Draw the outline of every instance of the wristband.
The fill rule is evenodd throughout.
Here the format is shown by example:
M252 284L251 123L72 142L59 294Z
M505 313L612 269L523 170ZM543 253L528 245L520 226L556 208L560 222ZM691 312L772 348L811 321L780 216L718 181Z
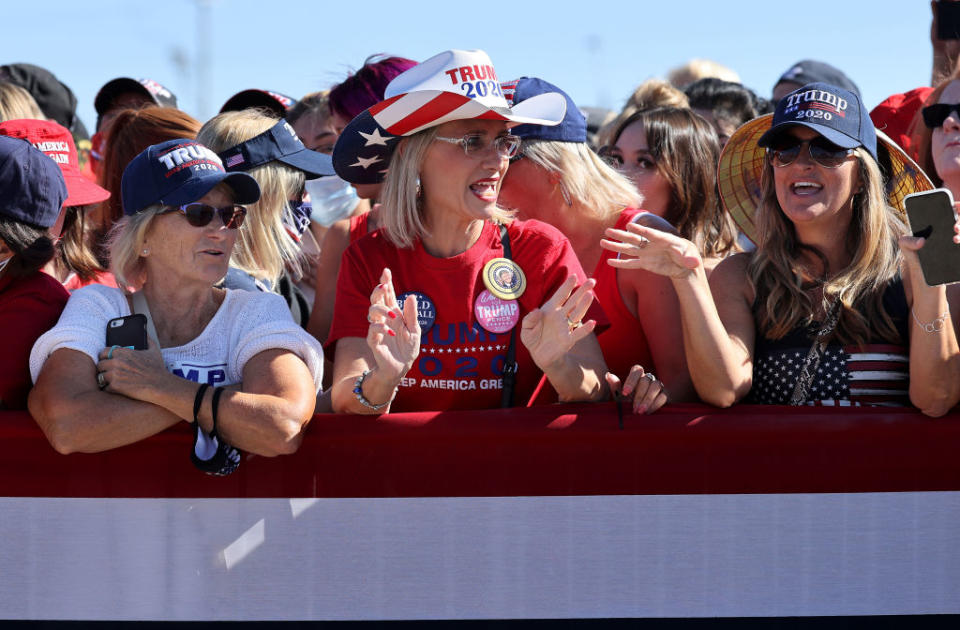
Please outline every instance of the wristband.
M204 383L199 385L194 401L193 412L193 422L198 424L198 416L206 390L209 388L209 384Z
M357 400L366 407L374 410L378 410L384 408L392 402L396 394L396 387L392 396L386 401L380 404L373 404L365 397L362 391L362 385L366 378L371 372L371 370L365 370L360 377L357 378L353 392Z
M219 400L224 391L225 391L223 387L215 387L212 400L212 427L210 435L214 437L218 435L217 429L218 415Z

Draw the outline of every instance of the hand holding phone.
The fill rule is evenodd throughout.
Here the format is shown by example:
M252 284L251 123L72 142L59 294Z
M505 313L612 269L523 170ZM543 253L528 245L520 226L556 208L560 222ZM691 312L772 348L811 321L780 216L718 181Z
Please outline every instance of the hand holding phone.
M146 325L146 316L142 314L133 314L128 316L115 318L108 321L106 332L106 346L117 346L131 348L137 350L146 350L148 347Z
M908 195L903 201L913 236L925 238L924 245L917 253L925 281L930 286L951 283L960 281L960 246L953 242L954 226L957 221L952 194L948 190L942 188Z

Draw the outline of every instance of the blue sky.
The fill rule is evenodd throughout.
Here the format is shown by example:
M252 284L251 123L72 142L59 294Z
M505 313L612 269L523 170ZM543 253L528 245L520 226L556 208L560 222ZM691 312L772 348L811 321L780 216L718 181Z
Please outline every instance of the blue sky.
M448 48L482 48L489 53L502 81L524 75L541 77L565 89L578 104L618 108L638 83L695 57L714 59L738 71L744 83L766 96L781 73L802 57L820 59L842 68L859 86L869 108L888 95L930 82L930 4L924 0L884 0L869 2L819 2L659 0L523 2L454 3L450 1L328 2L241 0L167 0L160 2L50 0L4 3L4 33L0 41L0 63L29 62L49 68L78 95L80 115L92 133L95 117L92 100L101 85L115 76L148 77L163 83L177 95L182 108L203 121L213 115L231 94L246 88L272 89L295 97L336 84L372 53L385 52L421 60Z

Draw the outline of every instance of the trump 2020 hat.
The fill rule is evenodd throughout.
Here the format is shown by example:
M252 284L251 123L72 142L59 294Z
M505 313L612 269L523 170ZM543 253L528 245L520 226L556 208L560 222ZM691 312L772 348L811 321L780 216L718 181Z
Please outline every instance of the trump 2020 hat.
M221 182L228 184L234 192L235 202L241 204L255 203L260 197L260 189L255 179L247 173L227 173L220 159L215 152L194 140L184 139L174 139L150 146L135 157L125 169L121 180L122 202L125 215L132 215L154 204L177 207L198 200Z
M284 118L288 110L297 104L297 100L281 93L268 90L254 89L247 89L239 92L230 97L221 108L219 113L231 111L239 111L249 108L259 108L268 110L279 118Z
M554 85L539 78L523 77L515 80L506 82L501 85L504 95L512 108L540 94L555 93L562 95L566 101L566 109L564 117L558 125L543 125L525 124L519 125L511 129L511 133L525 139L538 139L551 141L572 142L587 142L587 119L573 101L566 93Z
M838 145L849 148L863 145L869 151L866 144L859 141L860 137L873 140L873 157L879 157L878 163L884 176L885 190L889 205L903 214L903 198L912 193L932 189L933 185L919 166L890 138L874 128L870 118L857 98L858 120L854 121L850 103L844 108L839 101L831 104L811 97L810 101L803 100L804 107L795 107L788 104L788 97L784 97L778 105L776 114L760 116L744 124L733 134L720 155L717 176L722 206L733 218L742 232L755 244L759 244L759 235L756 223L756 213L762 202L761 180L766 158L763 144L770 143L773 132L780 133L786 127L799 124L812 129ZM813 86L807 86L787 96L804 93ZM805 112L812 112L810 119L820 122L807 122L808 116ZM838 95L841 88L830 87Z
M41 228L49 228L56 222L67 194L67 190L61 170L51 158L34 147L29 141L0 135L0 213L17 221Z
M109 191L90 181L81 174L77 152L72 135L69 130L56 122L32 119L7 120L0 124L0 135L24 139L51 158L61 169L69 193L62 206L78 206L102 202L110 197Z
M758 139L759 147L767 147L786 128L797 126L810 128L841 148L849 149L862 146L877 160L877 140L875 128L859 96L854 92L825 83L811 83L784 96L777 104L771 128Z
M339 137L333 152L333 166L342 179L355 184L374 184L382 182L392 153L401 138L450 121L474 119L496 120L519 124L554 125L562 122L566 108L566 101L563 95L556 93L539 94L511 108L503 93L493 65L487 54L480 50L450 50L436 55L396 76L387 86L384 100L361 113L349 123Z
M254 167L274 161L278 161L304 172L308 179L335 174L330 156L306 148L292 127L285 120L280 120L268 130L244 142L218 153L227 171L247 171Z

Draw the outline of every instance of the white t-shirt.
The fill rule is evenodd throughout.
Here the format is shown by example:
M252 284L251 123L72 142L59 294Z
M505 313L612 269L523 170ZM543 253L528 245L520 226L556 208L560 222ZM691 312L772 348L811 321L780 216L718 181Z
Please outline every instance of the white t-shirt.
M199 336L182 346L161 349L162 355L168 371L189 380L214 385L230 385L242 382L243 369L247 361L265 349L284 349L298 355L306 364L312 375L316 391L320 392L323 366L323 351L318 341L294 323L283 298L276 294L227 289L225 298L214 316ZM132 314L127 299L121 290L100 285L91 285L73 292L57 324L38 339L33 347L30 358L31 377L35 382L47 358L57 349L68 348L82 352L97 364L100 351L105 347L106 327L110 319Z

